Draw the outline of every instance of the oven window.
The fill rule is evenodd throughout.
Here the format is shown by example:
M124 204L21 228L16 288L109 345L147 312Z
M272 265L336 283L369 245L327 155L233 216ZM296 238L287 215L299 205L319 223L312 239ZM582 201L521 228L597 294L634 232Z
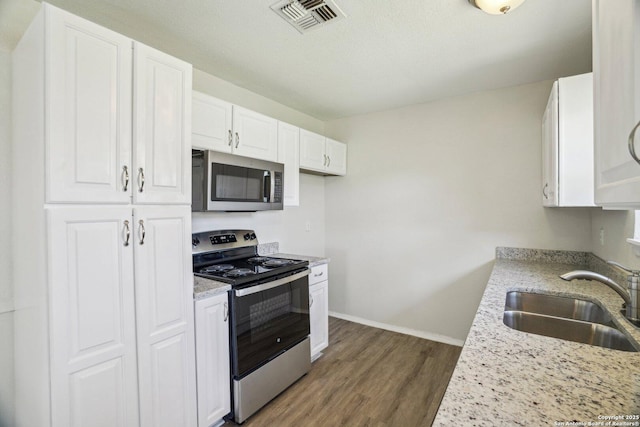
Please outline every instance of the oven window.
M212 188L211 201L245 201L262 202L264 195L264 181L265 171L258 169L228 165L216 163L212 163Z
M305 277L281 286L241 297L233 297L234 324L232 326L232 337L234 341L234 376L242 377L276 356L284 350L296 344L309 335L308 278Z
M277 319L286 319L292 310L291 303L291 292L286 292L263 301L259 301L250 306L249 323L252 336L256 336L261 332L269 328L272 322L277 321Z

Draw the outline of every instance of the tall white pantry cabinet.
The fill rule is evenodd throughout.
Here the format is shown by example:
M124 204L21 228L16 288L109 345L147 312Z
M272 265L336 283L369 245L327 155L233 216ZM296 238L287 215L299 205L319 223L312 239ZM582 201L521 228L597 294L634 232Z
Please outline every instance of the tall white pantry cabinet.
M143 426L192 426L196 424L195 358L190 235L190 151L191 65L45 3L13 53L13 116L14 260L16 426L86 427Z

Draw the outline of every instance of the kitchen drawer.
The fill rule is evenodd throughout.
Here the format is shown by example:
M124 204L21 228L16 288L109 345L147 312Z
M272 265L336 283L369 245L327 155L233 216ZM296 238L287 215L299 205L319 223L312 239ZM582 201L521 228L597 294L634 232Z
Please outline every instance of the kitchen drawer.
M309 277L309 284L310 286L317 283L328 280L328 264L321 264L311 268L311 273Z

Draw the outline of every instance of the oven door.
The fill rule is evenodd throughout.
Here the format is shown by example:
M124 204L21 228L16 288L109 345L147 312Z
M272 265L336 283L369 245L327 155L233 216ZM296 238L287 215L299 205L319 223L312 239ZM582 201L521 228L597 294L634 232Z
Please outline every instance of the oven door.
M232 370L234 379L240 379L304 339L310 334L308 277L310 270L306 269L291 275L245 288L234 290L231 294L231 310Z

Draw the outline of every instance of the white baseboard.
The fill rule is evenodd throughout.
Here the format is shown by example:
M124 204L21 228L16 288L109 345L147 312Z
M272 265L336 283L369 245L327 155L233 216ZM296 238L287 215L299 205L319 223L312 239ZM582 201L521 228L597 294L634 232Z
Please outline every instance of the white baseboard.
M417 337L447 344L462 347L465 341L451 337L412 329L369 320L354 316L329 311L329 316L381 329Z

